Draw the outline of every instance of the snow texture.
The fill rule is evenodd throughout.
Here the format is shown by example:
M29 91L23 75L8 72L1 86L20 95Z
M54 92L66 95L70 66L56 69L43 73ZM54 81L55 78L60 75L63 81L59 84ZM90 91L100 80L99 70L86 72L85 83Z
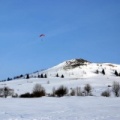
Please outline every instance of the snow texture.
M63 85L69 88L69 89L79 87L83 88L86 84L90 84L92 87L92 92L93 96L82 97L80 96L67 96L59 98L55 97L30 98L26 99L20 98L14 98L8 97L7 99L3 98L0 98L0 120L120 120L120 97L116 98L113 94L109 98L103 97L102 98L101 93L105 90L109 89L111 92L111 87L107 87L112 85L114 81L116 81L120 83L120 77L118 77L114 75L114 71L117 70L120 74L120 65L113 64L109 63L93 63L86 61L82 61L74 59L72 60L66 61L58 65L47 70L34 73L29 75L34 77L29 79L18 79L10 81L2 82L0 82L0 88L7 86L10 88L14 89L14 92L20 95L21 94L27 92L32 92L34 85L37 83L41 84L46 90L47 93L51 93L53 88L53 87L57 88L61 85ZM48 78L34 78L36 76L41 73L46 74L47 74ZM66 78L55 77L58 72L59 76L63 74ZM101 74L102 69L104 69L106 74L105 75ZM97 75L95 72L97 69L99 72Z

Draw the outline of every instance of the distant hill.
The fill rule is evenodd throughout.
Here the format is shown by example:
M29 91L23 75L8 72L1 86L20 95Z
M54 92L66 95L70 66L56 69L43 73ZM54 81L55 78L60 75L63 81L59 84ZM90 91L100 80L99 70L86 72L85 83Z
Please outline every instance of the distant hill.
M64 75L65 78L86 78L94 76L100 74L108 75L109 76L113 76L115 75L115 71L117 71L119 75L120 73L120 65L116 64L108 63L93 63L87 60L81 59L71 59L73 60L68 60L61 63L57 65L46 70L40 71L39 71L35 73L30 74L30 77L39 77L37 76L42 74L44 75L46 74L48 78L56 77L56 75L60 77L62 76L60 75Z

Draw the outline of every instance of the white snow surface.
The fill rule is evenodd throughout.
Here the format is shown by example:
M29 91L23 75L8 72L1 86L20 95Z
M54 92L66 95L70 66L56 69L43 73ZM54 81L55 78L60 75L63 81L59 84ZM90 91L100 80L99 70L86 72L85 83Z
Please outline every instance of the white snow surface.
M113 81L117 81L120 82L120 78L118 77L110 76L112 77L98 75L100 76L98 76L93 77L89 78L84 78L80 79L74 78L34 78L26 80L27 79L23 79L0 83L0 87L7 86L15 90L15 93L22 94L20 93L31 92L35 84L38 83L45 87L47 93L51 93L53 87L58 87L61 85L67 86L69 88L81 87L83 89L84 85L88 83L93 87L92 92L94 96L87 97L75 96L67 96L59 98L55 97L30 98L26 99L27 98L13 98L9 97L5 99L6 98L0 98L0 120L120 120L120 99L119 97L117 98L112 95L111 97L107 98L100 96L101 92L108 89L108 85L112 85ZM49 85L48 83L49 80Z
M117 77L113 74L116 69L119 73L120 71L120 65L108 63L94 63L86 62L85 65L74 67L76 68L64 69L65 65L66 67L67 62L64 62L54 67L47 70L32 74L30 75L33 76L37 76L37 75L42 73L47 74L48 78L39 78L21 79L11 80L13 81L0 82L0 88L7 86L10 88L14 89L14 92L20 95L20 94L28 92L32 92L33 88L36 83L40 84L45 88L47 93L51 93L53 88L53 87L57 88L61 85L67 86L69 90L72 88L81 87L82 90L86 84L90 84L92 87L92 92L93 96L84 97L82 96L66 96L59 98L55 97L51 97L33 98L27 98L29 99L23 98L13 98L9 97L5 99L6 98L0 98L0 120L120 120L120 97L114 97L114 96L111 91L111 97L107 98L106 97L102 97L101 94L104 90L108 90L109 88L110 92L112 88L107 85L112 86L113 82L116 81L120 83L120 77ZM107 74L103 75L101 73L97 74L94 72L98 69L100 71L104 68L106 73ZM55 77L57 73L60 75L64 74L65 78ZM72 61L75 62L74 58Z
M92 63L85 60L84 60L85 62L84 63L80 61L84 59L71 59L73 60L69 60L59 64L53 67L46 70L31 74L31 76L37 76L42 73L43 74L47 74L47 77L51 78L56 76L57 73L60 77L63 74L65 78L88 78L96 75L95 71L96 73L96 70L98 70L100 74L104 68L106 75L110 75L113 76L116 69L119 74L120 72L120 65L116 64L108 63Z
M53 98L41 97L43 98L26 99L22 99L18 98L14 99L10 98L6 99L0 99L0 120L120 120L120 106L119 101L120 103L120 98L114 98L94 97L69 97L57 98Z

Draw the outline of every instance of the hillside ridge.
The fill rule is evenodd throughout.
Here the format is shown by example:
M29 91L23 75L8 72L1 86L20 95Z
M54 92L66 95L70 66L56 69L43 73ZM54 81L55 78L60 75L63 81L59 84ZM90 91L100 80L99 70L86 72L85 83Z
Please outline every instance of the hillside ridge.
M86 78L97 75L102 74L103 69L105 73L105 75L111 76L111 75L113 76L116 70L117 71L119 75L120 73L120 65L116 64L108 63L93 63L87 60L81 58L77 59L73 59L65 61L61 63L46 70L37 72L38 73L32 74L30 75L36 77L41 74L45 75L46 73L47 77L56 77L56 75L59 75L59 77L62 75L64 75L64 77L69 78L83 78L88 77Z

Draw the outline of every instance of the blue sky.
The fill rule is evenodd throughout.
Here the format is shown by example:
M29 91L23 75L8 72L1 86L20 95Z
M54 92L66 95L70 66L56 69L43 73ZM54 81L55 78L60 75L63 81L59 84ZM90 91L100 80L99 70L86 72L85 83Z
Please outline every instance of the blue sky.
M120 64L120 0L18 0L0 0L0 80L8 77L12 77L20 74L24 74L36 71L36 70L45 69L53 66L65 60L76 58L83 58L88 60L92 62L108 62ZM39 35L43 33L46 35L43 39L39 38Z

